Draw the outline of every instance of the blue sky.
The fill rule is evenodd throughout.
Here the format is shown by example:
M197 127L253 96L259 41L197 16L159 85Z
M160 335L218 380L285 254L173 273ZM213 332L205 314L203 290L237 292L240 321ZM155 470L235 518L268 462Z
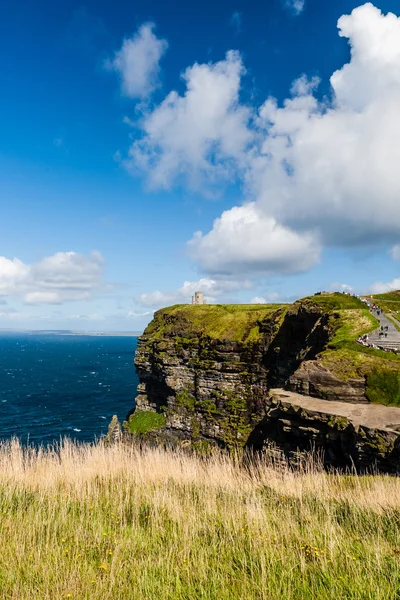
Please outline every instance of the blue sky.
M3 5L0 23L1 88L0 103L0 202L0 328L141 330L158 307L187 300L199 288L214 302L286 301L324 289L351 289L358 293L400 288L400 170L400 115L400 9L394 0L383 0L375 5L349 1L279 0L210 3L115 2L25 1Z

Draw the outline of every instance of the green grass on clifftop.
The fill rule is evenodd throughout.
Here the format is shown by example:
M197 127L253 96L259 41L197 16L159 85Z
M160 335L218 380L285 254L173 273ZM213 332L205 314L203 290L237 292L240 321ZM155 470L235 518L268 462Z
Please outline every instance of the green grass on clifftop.
M278 327L289 305L274 304L270 305L241 304L231 305L227 304L221 305L176 305L156 311L153 320L143 333L156 339L175 336L183 338L194 338L202 336L229 341L249 342L258 340L260 336L260 325L264 322L274 322Z
M312 301L311 302L329 311L336 310L361 310L365 309L365 305L362 301L355 297L340 293L335 292L333 293L329 293L308 297L303 299L302 302Z

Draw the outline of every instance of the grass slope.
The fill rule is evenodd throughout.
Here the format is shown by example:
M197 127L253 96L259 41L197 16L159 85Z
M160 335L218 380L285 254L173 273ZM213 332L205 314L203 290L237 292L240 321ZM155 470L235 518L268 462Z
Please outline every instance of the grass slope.
M246 305L242 304L232 305L225 304L221 305L176 305L156 311L153 320L146 329L144 333L156 339L162 339L166 337L175 336L186 338L191 338L203 335L215 339L219 339L227 341L238 341L245 342L256 341L260 335L260 324L264 321L276 319L280 320L287 309L287 305L274 304L270 305Z
M372 402L395 406L400 406L400 356L366 347L361 346L355 341L360 334L368 333L380 325L361 301L351 297L339 294L326 296L317 297L317 302L328 307L330 312L338 316L335 328L335 335L324 352L319 357L321 361L332 373L345 380L353 378L366 378L366 396ZM400 295L395 293L377 295L372 298L384 311L388 311L388 306L394 307L393 303L397 302L400 309Z
M206 459L155 449L142 450L120 446L75 446L65 442L59 452L23 450L17 442L0 446L0 595L3 600L103 599L156 600L332 600L394 600L400 596L400 478L341 476L308 469L300 473L274 469L270 463L262 462L245 469L234 459L219 455Z

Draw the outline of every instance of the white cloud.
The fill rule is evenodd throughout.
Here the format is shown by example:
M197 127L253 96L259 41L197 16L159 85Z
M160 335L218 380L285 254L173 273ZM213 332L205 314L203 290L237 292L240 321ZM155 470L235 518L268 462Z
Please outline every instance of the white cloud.
M262 299L264 300L264 303L269 303L269 302L273 303L276 302L280 298L280 294L276 292L267 292ZM254 298L252 302L256 301L255 300Z
M385 16L369 3L354 10L351 15L340 17L338 24L341 36L348 37L351 47L351 62L331 76L333 98L331 103L319 102L312 94L312 89L293 89L295 95L280 106L271 98L260 108L258 125L263 139L249 163L247 181L249 193L256 196L258 204L281 223L300 232L305 228L316 228L327 245L373 244L383 240L390 242L400 231L400 173L397 166L400 160L400 114L398 110L400 99L400 20L391 14Z
M149 293L142 294L139 299L142 306L161 307L173 304L184 303L191 303L191 299L195 291L203 291L207 302L214 302L217 297L242 289L248 289L252 287L251 282L247 279L238 280L230 279L217 279L203 278L197 281L186 281L179 289L166 292L157 291Z
M44 291L37 291L33 292L28 292L25 296L25 304L61 304L62 302L60 294L56 292Z
M296 15L298 15L303 11L305 4L305 0L285 0L285 6L290 10Z
M336 292L338 291L343 292L347 292L351 293L355 290L354 289L353 287L345 283L341 283L336 281L332 283L329 287L329 291Z
M223 213L220 218L215 220L211 231L205 235L198 231L188 244L190 254L205 272L228 275L243 274L252 275L256 274L293 273L305 271L318 262L320 249L318 239L311 233L300 235L280 225L272 218L267 216L257 208L256 203L250 203L239 207L235 207Z
M230 51L224 60L214 64L193 65L184 72L186 90L182 96L172 91L159 106L145 113L141 124L143 136L131 146L126 166L133 172L144 172L151 186L168 188L177 182L206 193L230 183L242 182L245 195L243 206L235 206L221 215L209 232L195 234L189 244L190 253L202 270L213 278L226 273L232 277L247 272L250 278L267 273L295 273L311 267L317 262L321 247L348 247L396 243L400 234L400 110L400 19L390 13L386 15L368 2L338 20L339 35L348 39L351 51L350 61L331 76L331 98L318 99L317 94L318 78L300 77L292 86L290 96L281 104L269 97L260 107L243 105L240 100L240 86L245 70L239 53ZM292 3L298 12L304 5Z
M129 150L129 159L125 161L126 167L133 172L142 172L147 176L150 187L161 187L168 188L175 182L185 182L193 189L204 188L204 184L213 185L234 176L234 159L236 164L253 135L248 128L249 110L239 103L240 76L245 72L239 52L229 51L224 60L214 64L196 64L186 70L183 76L187 89L183 97L176 92L171 92L160 105L151 112L145 113L141 125L143 132L142 139L135 141Z
M60 304L66 301L88 299L93 292L101 286L104 261L99 252L93 252L87 256L73 252L59 252L33 264L29 265L16 258L12 260L5 257L0 257L0 295L20 297L28 304Z
M126 313L126 317L130 319L143 318L141 317L149 316L153 314L153 311L137 312L135 310L131 310Z
M253 304L267 304L267 300L263 297L259 297L257 296L252 299L250 303Z
M15 293L21 288L29 276L29 267L17 258L11 260L0 255L0 294L4 296Z
M131 98L144 98L150 95L159 85L159 61L169 46L166 40L160 39L153 33L154 23L146 23L141 26L136 34L129 38L124 40L121 49L116 52L113 59L106 61L105 65L107 69L116 71L119 75L121 80L121 86L123 94Z
M389 282L377 282L369 286L367 293L376 294L384 293L397 290L400 290L400 278L396 278Z

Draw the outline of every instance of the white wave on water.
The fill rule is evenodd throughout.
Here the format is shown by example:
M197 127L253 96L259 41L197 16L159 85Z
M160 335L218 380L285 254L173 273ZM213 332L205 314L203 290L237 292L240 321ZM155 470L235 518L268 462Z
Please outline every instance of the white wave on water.
M73 431L78 432L80 432L82 430L78 428L73 428Z

